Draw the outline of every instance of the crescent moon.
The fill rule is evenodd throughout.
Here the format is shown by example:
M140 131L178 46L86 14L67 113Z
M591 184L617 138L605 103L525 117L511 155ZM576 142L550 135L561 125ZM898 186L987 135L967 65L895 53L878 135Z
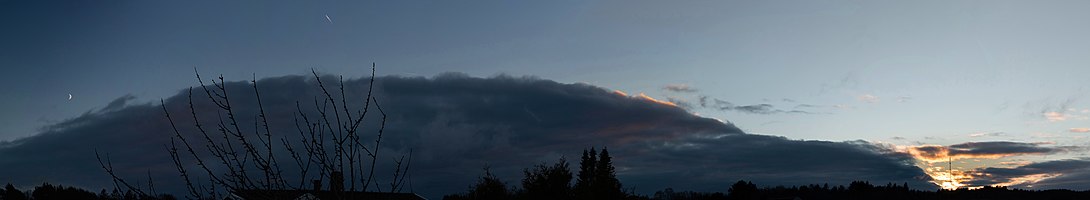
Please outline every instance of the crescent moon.
M68 100L72 100L73 96L72 94L68 94Z

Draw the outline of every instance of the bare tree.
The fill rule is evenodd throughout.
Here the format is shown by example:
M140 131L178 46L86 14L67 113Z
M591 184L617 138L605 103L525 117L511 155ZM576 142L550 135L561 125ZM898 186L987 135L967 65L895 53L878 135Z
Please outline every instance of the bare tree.
M312 69L312 74L322 94L313 100L313 108L318 114L308 114L297 100L294 123L298 138L279 136L279 142L275 141L262 101L256 76L250 81L256 101L251 103L232 102L232 93L238 91L229 91L223 76L211 80L211 85L206 85L199 73L195 73L204 96L215 105L217 121L214 125L203 124L201 119L209 117L209 113L199 113L194 102L194 91L192 87L188 89L188 104L193 128L200 134L183 134L165 103L161 100L163 111L173 130L171 142L166 148L185 184L190 199L222 199L232 192L249 191L306 190L307 179L315 181L315 189L320 182L330 181L329 191L339 194L362 191L382 191L376 180L375 171L378 163L387 115L373 94L376 67L373 63L366 97L358 100L348 100L342 76L338 82L338 91L331 92L319 74ZM405 156L393 160L395 167L387 192L398 192L403 188L411 160L411 151L407 162ZM374 141L363 141L361 136L366 130L362 125L367 115L374 115L372 105L378 113L379 123L373 130ZM257 112L252 129L240 125L239 106L256 106ZM115 175L108 161L104 162L99 162L119 186L143 193L138 187L134 187ZM295 164L293 172L286 172L277 158L277 154L289 154L291 159L285 162ZM352 110L348 103L363 103L362 108ZM289 173L289 177L299 177L298 182L290 181L284 175ZM187 167L189 158L195 166Z

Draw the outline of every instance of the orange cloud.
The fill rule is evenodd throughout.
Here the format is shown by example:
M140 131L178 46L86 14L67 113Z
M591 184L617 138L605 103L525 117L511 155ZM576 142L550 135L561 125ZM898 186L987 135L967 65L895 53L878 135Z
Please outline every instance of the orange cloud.
M976 178L971 174L961 170L953 169L949 169L938 166L929 165L929 166L924 168L925 173L931 176L932 180L930 181L943 189L952 190L968 186L963 182L968 182Z
M642 99L657 103L665 105L677 107L677 106L675 103L667 101L658 100L644 94L645 93L640 93L638 97Z
M965 154L951 153L950 149L944 146L933 146L929 145L927 146L921 146L909 148L906 153L908 153L918 160L930 163L942 162L946 162L954 160L983 158L990 159L999 158L1009 156L1017 155L1019 154L1009 153L1002 154L998 153L994 154Z
M956 162L952 161L967 159L973 163L990 162L982 159L1000 159L1006 157L1024 155L1036 155L1051 154L1069 151L1070 147L1056 147L1042 146L1050 143L1032 143L996 141L992 142L970 142L951 145L947 146L935 145L907 146L894 146L895 150L909 154L917 160L917 165L932 178L932 183L944 189L971 188L977 187L981 185L967 185L976 179L981 178L989 179L994 177L990 174L980 172L976 169L964 171L957 168L967 165L966 161ZM992 186L1005 186L1030 184L1059 175L1057 174L1038 174L1010 179L1002 183L992 184ZM1007 165L1022 166L1030 163L1024 162L999 162L1000 165Z
M1058 112L1045 112L1044 115L1048 121L1053 122L1063 121L1067 120L1067 116L1065 114Z
M1069 129L1070 132L1081 133L1085 133L1090 132L1090 128L1083 127L1081 128L1073 128Z
M1085 115L1086 112L1081 112L1081 113L1077 110L1073 109L1069 109L1065 111L1052 111L1043 113L1043 115L1047 121L1051 122L1055 122L1071 120L1090 120L1090 116Z
M1032 162L1022 160L1024 161L1008 161L1000 162L998 163L1002 165L1015 166L1021 166L1031 164Z
M992 186L1006 186L1021 185L1025 184L1028 187L1033 187L1032 183L1033 184L1043 180L1055 177L1062 175L1062 173L1051 173L1047 174L1035 174L1018 177L1012 177L1009 181L1002 183L995 184Z
M672 102L655 99L643 93L638 94L640 95L634 96L634 97L656 103L670 106L677 107L678 105ZM622 96L627 97L631 97L626 93L622 91L618 90L614 90L612 93Z
M951 146L928 145L903 147L903 152L908 153L918 160L930 163L941 162L964 159L976 159L980 158L987 159L993 159L1012 156L1025 155L1034 155L1058 153L1067 151L1066 147L1047 147L1039 146L1048 143L1032 143L1010 142L996 141L998 142L972 142L950 145Z

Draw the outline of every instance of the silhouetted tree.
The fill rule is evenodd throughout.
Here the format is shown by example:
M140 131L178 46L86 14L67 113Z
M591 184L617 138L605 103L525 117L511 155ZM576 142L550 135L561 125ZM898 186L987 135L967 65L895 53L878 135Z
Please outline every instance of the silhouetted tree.
M624 198L624 193L622 190L622 186L620 182L616 177L615 168L613 164L607 148L603 148L601 151L597 161L594 173L594 179L591 183L595 199L620 199Z
M443 200L506 200L510 199L514 196L505 183L501 180L491 173L490 169L486 167L484 173L474 185L464 194L455 194L444 196Z
M187 197L194 199L222 199L226 193L241 191L302 190L313 188L307 186L313 179L322 182L332 179L330 187L334 192L368 191L399 192L403 188L409 164L404 156L394 160L393 176L388 187L380 188L375 173L387 117L376 97L372 96L375 68L373 63L369 87L365 98L353 100L347 98L343 77L339 80L338 91L331 92L321 77L312 70L313 76L321 92L321 97L315 98L313 105L315 115L307 113L300 102L296 102L295 130L299 133L297 138L275 138L263 105L258 83L256 79L250 81L254 100L250 102L240 102L229 88L222 75L211 81L212 85L206 85L200 74L196 74L200 87L200 93L217 108L216 113L199 113L195 105L193 87L188 90L189 117L197 134L183 134L179 129L172 114L161 99L166 119L173 128L173 136L170 144L166 148L180 175L188 192ZM148 193L131 185L114 173L107 154L105 161L100 158L100 164L119 186L143 196ZM380 120L374 131L374 141L362 141L365 131L361 125L366 116L376 117ZM257 112L252 116L242 116L241 106L253 106ZM252 117L255 121L252 128L245 128L239 118ZM284 171L280 163L288 163L295 166L298 171ZM219 119L209 128L205 119L209 117ZM363 108L352 110L348 103L361 103ZM289 154L291 159L278 159L277 153ZM290 173L290 177L300 177L299 180L287 180L284 173ZM195 163L196 167L188 167L189 163Z
M524 169L525 176L522 181L522 186L523 190L521 195L522 199L539 200L549 200L568 199L572 198L571 188L572 174L568 167L568 164L564 158L560 158L556 163L550 166L544 163L538 164L532 169Z
M575 198L581 200L593 199L590 195L592 191L591 187L595 177L595 173L597 165L597 153L593 147L588 150L584 148L580 163L580 169L578 173L578 178L573 189L575 193Z
M573 177L566 159L562 158L552 165L542 163L523 170L525 176L522 180L522 190L506 189L506 185L487 170L484 175L467 193L446 195L443 199L450 200L463 200L494 199L501 197L536 200L541 199L581 199L596 200L647 199L623 191L620 182L616 177L615 168L612 164L612 158L604 147L600 153L593 148L584 149L580 164L580 169L574 188L571 183Z
M59 199L87 200L96 199L97 195L96 194L82 189L71 187L66 187L59 185L55 186L48 183L43 183L42 185L35 187L31 193L31 198L36 200Z
M584 150L578 174L578 178L574 188L574 198L578 200L624 199L626 195L622 189L620 181L616 178L615 169L613 165L607 149L603 148L600 154L593 148L589 150Z
M721 200L726 199L725 195L719 192L711 193L698 192L688 191L680 192L676 192L671 188L667 188L661 191L657 191L651 198L643 197L637 197L634 199L643 199L666 200Z
M171 195L163 194L155 196L140 195L133 191L127 191L123 193L119 189L114 189L112 193L107 193L107 190L103 189L97 194L84 189L69 186L55 185L47 183L37 186L28 192L24 192L17 189L12 184L8 183L0 193L0 200L51 200L55 199L64 200L175 200L176 198Z
M734 184L728 189L728 193L727 198L733 200L744 200L757 199L757 186L751 182L749 182L742 180L740 180Z
M0 193L0 200L27 200L28 197L21 191L16 188L10 183L8 183L5 187L3 193Z

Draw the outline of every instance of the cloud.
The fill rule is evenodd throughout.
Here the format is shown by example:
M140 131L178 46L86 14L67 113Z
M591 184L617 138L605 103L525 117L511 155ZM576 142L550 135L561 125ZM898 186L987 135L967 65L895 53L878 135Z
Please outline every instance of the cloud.
M523 168L562 157L576 158L583 148L607 146L614 156L620 178L626 185L647 192L666 187L720 191L735 180L744 179L763 184L846 183L853 180L869 180L873 182L908 182L915 187L932 188L922 170L912 165L912 156L862 141L842 142L799 140L744 133L732 124L694 115L682 109L638 96L619 95L614 91L587 84L568 84L528 77L499 76L490 78L477 78L459 74L443 74L432 78L387 76L375 79L375 94L389 117L382 150L386 156L401 155L413 149L412 182L415 191L431 197L462 191L473 182L483 166L488 165L509 183L516 184ZM149 170L161 190L180 191L180 180L164 148L170 141L170 128L159 105L148 103L130 104L131 96L115 99L117 107L88 113L53 125L36 135L0 144L0 181L29 185L45 181L91 188L105 188L112 184L96 163L93 151L110 153L115 167L121 175L141 180ZM304 114L315 116L317 112L307 107L321 92L312 78L305 76L284 76L259 80L258 84L274 137L295 139L294 114L297 101L304 106ZM229 81L226 86L237 109L239 124L253 125L258 112L250 83ZM183 133L192 138L197 137L188 108L185 90L164 100ZM202 92L196 92L195 107L200 119L209 125L216 121L216 108ZM366 96L367 79L347 79L345 83L347 101L359 101ZM369 117L362 127L373 133L378 122ZM389 162L380 162L380 170L391 168ZM370 141L374 136L367 135L360 140ZM242 126L243 131L252 131L254 127ZM361 108L358 102L348 109ZM337 80L330 75L322 80Z
M809 104L798 104L800 105L796 105L795 108L818 108L825 107L825 106Z
M975 172L980 173L988 179L979 179L972 183L975 185L997 185L1039 189L1073 189L1071 188L1085 189L1087 185L1090 185L1090 159L1086 158L1080 158L1078 159L1069 159L1040 162L1027 164L1011 168L998 168L992 167L975 170Z
M1082 127L1080 128L1071 128L1070 127L1069 132L1078 133L1085 133L1090 132L1090 128Z
M950 160L973 158L996 158L1021 155L1041 155L1065 152L1074 148L1069 146L1049 147L1042 146L1037 143L1029 143L1002 141L994 141L990 142L971 142L956 144L948 146L929 145L912 147L907 150L919 160L929 162L946 162Z
M993 185L1008 181L982 175L973 171L951 170L943 165L937 166L933 163L944 163L964 159L971 159L975 162L979 162L983 159L996 159L1014 156L1029 155L1047 155L1080 150L1082 148L1070 146L1057 146L1053 147L1041 146L1046 143L1029 143L998 141L992 142L970 142L946 146L930 145L916 146L910 148L906 151L920 161L920 165L933 178L934 182L946 189L952 189L964 187L971 187L989 185ZM1023 177L1022 179L1034 178L1040 179L1045 177ZM1005 163L999 162L1003 165L1014 164L1009 162ZM1027 185L1018 185L1024 189Z
M736 105L728 101L711 97L704 95L698 95L696 100L697 102L695 105L689 101L678 97L667 97L666 101L653 100L659 102L671 104L681 107L687 110L691 110L697 106L701 108L710 108L722 111L732 111L751 114L813 114L817 114L812 112L800 110L788 110L778 109L772 104L766 103L747 105ZM663 87L666 90L676 92L697 92L697 90L686 85L680 84L674 84ZM800 104L796 108L811 108L820 106L806 104ZM793 103L797 101L783 97L780 101ZM654 100L641 93L639 97ZM762 100L766 102L773 100L767 99ZM628 95L618 91L621 94Z
M686 93L697 92L698 90L687 85L683 84L670 84L672 85L667 85L662 88L666 90L673 92L682 92Z
M1064 114L1060 112L1045 112L1043 115L1048 121L1053 122L1063 121L1067 120L1067 115Z
M1059 122L1073 120L1090 120L1090 116L1085 108L1080 109L1072 106L1078 102L1079 97L1075 96L1072 96L1067 98L1057 101L1050 98L1036 101L1026 102L1023 107L1028 115L1042 117L1049 122Z
M105 111L110 111L119 109L125 106L128 101L133 101L136 97L131 95L126 95L111 101L105 107L100 110Z
M751 114L785 114L783 113L792 114L816 114L812 112L800 110L787 110L777 109L774 105L765 103L748 105L736 105L728 101L705 96L701 96L697 99L699 100L699 105L704 108L710 108L722 111L733 111Z
M972 133L967 136L971 137L991 137L1006 136L1007 134L1003 132L975 132L977 133Z
M1090 119L1090 116L1086 115L1087 114L1081 113L1075 109L1069 109L1065 111L1054 112L1056 111L1044 112L1043 115L1047 121L1052 122L1058 122L1070 120L1086 120Z
M900 96L896 98L896 101L899 102L907 102L913 99L912 97L908 96Z
M878 103L880 100L881 99L877 96L870 94L864 94L856 97L857 99L858 100L865 103Z
M641 93L637 96L636 97L644 100L661 104L666 105L677 107L678 105L670 101L666 101L653 98L643 93Z
M650 145L647 153L637 157L625 157L629 162L620 165L624 177L649 183L651 187L641 186L650 189L670 187L710 191L721 191L725 184L720 181L740 179L750 180L763 185L821 183L841 184L849 180L870 180L874 182L907 181L915 188L935 188L935 186L924 182L930 180L924 173L912 164L913 160L909 155L892 151L874 144L861 141L839 142L794 140L779 137L749 134L734 134L710 138L691 138ZM877 170L891 170L886 172Z
M667 99L666 101L670 102L684 109L688 110L692 110L694 107L692 103L688 101L679 98L673 97L667 97Z

